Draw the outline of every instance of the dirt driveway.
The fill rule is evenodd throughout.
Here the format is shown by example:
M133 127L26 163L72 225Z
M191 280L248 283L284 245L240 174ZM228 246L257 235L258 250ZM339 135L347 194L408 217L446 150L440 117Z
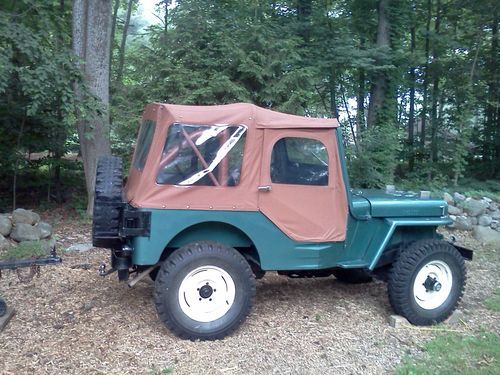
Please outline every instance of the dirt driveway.
M180 340L171 334L158 320L151 298L154 285L148 280L131 289L117 281L116 276L101 278L98 274L99 263L109 257L106 251L94 249L87 252L64 254L62 266L43 268L40 277L26 284L21 283L14 272L5 272L0 280L0 292L18 312L0 336L1 374L77 374L126 374L250 374L371 374L392 373L405 354L418 354L424 341L435 336L438 329L451 329L460 331L475 330L485 326L498 332L500 328L498 315L484 308L481 302L498 286L497 276L499 270L498 253L481 256L469 265L469 280L461 309L465 315L457 325L422 329L416 327L397 329L390 327L387 322L392 312L388 303L385 284L379 282L363 285L344 285L332 277L319 279L290 279L271 273L257 283L257 299L252 313L240 329L224 340L212 342L193 342ZM89 242L90 226L66 222L56 225L59 247L63 249L74 243ZM471 239L465 238L465 244L490 254L494 249L484 250Z

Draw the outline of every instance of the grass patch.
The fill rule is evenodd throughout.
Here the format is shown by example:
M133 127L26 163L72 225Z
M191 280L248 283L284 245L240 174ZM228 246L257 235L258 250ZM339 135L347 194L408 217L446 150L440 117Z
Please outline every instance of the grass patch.
M9 248L6 252L0 255L0 260L15 260L24 259L45 257L49 255L51 250L46 241L26 241L21 243L17 246L13 246Z
M408 357L403 360L403 364L399 367L396 373L400 375L425 374L433 375L436 374L465 374L469 375L482 374L500 374L500 335L489 332L482 332L476 334L463 336L455 333L444 334L430 341L424 346L426 353L421 357L415 358Z
M161 369L160 369L153 367L151 373L154 375L164 375L171 374L173 373L173 369L169 367L168 367Z
M489 309L493 311L500 312L500 288L497 288L491 297L487 298L484 302L484 305Z
M472 250L474 250L474 255L473 262L477 262L479 263L484 262L488 262L496 265L497 269L500 262L500 246L491 244L487 244L479 247L474 247L474 244L468 243L465 246L469 245Z

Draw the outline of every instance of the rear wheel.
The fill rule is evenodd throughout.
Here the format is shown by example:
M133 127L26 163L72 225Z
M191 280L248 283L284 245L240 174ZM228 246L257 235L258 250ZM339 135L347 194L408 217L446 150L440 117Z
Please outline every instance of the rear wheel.
M347 269L337 268L332 271L333 275L340 281L345 283L356 284L367 283L373 280L372 276L364 269Z
M234 331L247 318L255 297L255 278L249 265L242 255L235 250L213 242L199 242L187 245L173 252L162 264L156 277L154 297L157 310L161 320L173 333L182 338L191 339L212 340L221 339Z
M417 325L427 325L442 322L455 310L463 294L466 278L464 261L460 253L451 245L445 241L431 240L426 240L413 243L399 255L392 268L388 283L389 300L395 312L407 318L410 323Z

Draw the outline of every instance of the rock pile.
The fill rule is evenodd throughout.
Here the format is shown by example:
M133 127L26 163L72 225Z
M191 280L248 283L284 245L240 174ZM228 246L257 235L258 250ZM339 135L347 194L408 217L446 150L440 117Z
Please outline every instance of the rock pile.
M449 228L467 231L472 231L475 238L481 242L494 244L500 246L500 203L496 202L489 198L485 197L481 199L475 199L456 192L454 194L444 193L443 199L448 203L448 211L450 216L454 222Z
M19 208L12 212L12 214L0 214L0 252L2 253L6 251L12 246L16 246L21 243L29 241L40 241L40 245L48 249L52 248L55 244L55 240L51 238L52 234L52 229L51 225L40 220L40 216L36 213L32 211Z

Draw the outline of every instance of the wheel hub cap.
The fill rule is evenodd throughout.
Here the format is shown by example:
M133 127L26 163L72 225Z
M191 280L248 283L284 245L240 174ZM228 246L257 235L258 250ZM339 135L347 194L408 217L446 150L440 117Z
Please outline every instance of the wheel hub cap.
M451 269L446 263L440 260L433 260L421 267L416 276L413 286L413 292L416 303L423 309L430 310L440 307L448 298L452 290L453 280Z
M440 291L442 287L441 283L437 281L438 280L434 277L433 279L432 277L428 275L426 280L423 284L426 289L427 292L436 291Z
M190 318L199 322L212 322L224 316L230 309L234 302L235 296L235 284L232 278L227 272L220 268L215 266L208 265L199 267L193 270L186 275L179 286L178 295L178 300L181 310Z
M202 287L199 289L199 293L202 298L208 298L212 295L213 291L212 287L207 283L207 284Z

